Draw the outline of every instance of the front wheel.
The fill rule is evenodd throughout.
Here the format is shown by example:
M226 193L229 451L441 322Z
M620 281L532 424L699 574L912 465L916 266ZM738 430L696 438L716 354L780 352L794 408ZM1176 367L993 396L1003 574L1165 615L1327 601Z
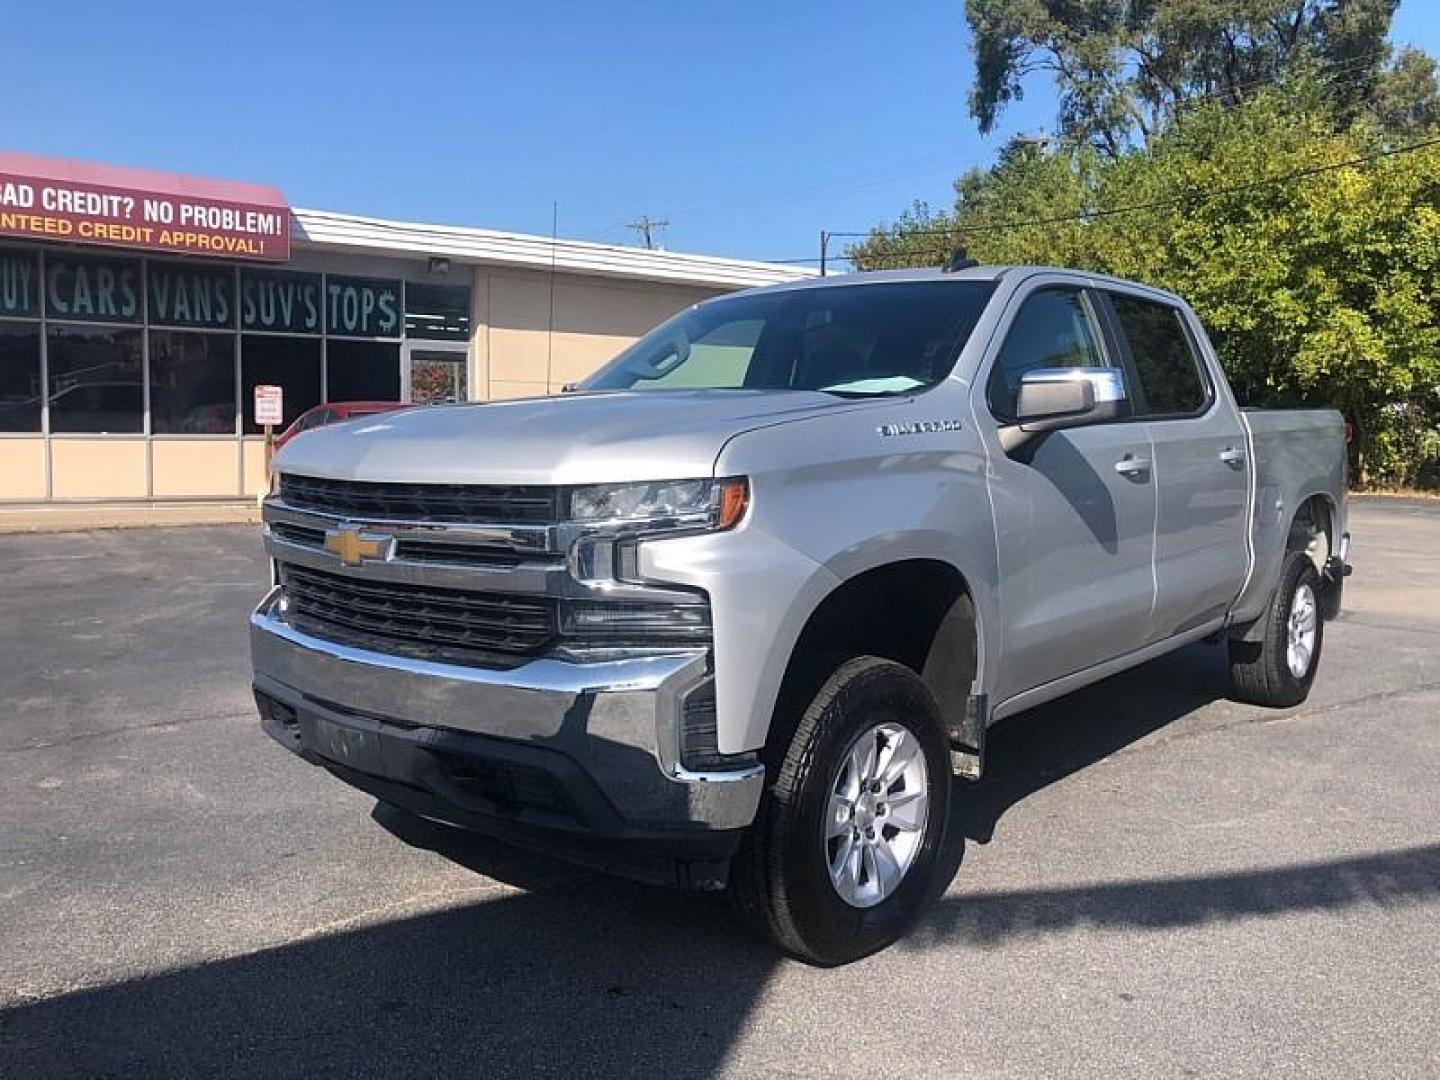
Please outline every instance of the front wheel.
M1308 695L1318 667L1323 638L1322 596L1323 584L1309 555L1295 550L1286 556L1278 585L1258 626L1259 641L1232 639L1229 646L1233 696L1238 700L1271 707L1288 707L1300 704Z
M928 893L949 812L951 778L947 741L935 701L919 677L902 665L873 656L843 662L828 678L803 713L732 872L731 889L738 908L785 951L810 962L826 966L850 962L889 945L905 931Z

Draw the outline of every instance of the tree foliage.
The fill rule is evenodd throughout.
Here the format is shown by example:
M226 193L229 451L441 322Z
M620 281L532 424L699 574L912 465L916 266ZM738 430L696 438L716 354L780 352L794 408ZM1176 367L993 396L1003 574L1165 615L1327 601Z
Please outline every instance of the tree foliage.
M1400 138L1372 120L1338 124L1338 103L1322 78L1308 76L1253 94L1239 107L1202 102L1187 119L1141 149L1113 158L1098 150L1015 141L989 170L974 170L957 180L954 211L912 210L853 250L859 266L936 265L957 241L983 262L1063 265L1100 271L1161 286L1188 298L1203 319L1243 405L1327 404L1341 409L1356 426L1356 480L1372 485L1414 485L1440 464L1440 145L1405 150L1426 135L1419 127Z
M1196 103L1239 104L1271 84L1302 57L1327 86L1341 127L1367 112L1392 112L1401 121L1413 122L1415 112L1433 114L1440 104L1431 67L1426 81L1423 55L1407 49L1394 59L1387 37L1398 0L966 0L965 12L972 34L976 69L969 107L983 133L992 131L1007 104L1022 97L1027 75L1051 73L1059 96L1058 136L1070 144L1090 144L1112 158L1162 133Z

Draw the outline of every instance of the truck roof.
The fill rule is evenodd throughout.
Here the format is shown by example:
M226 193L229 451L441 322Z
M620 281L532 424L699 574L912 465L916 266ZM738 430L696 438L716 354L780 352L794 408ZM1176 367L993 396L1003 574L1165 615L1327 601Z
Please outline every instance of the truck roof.
M1095 285L1117 285L1167 299L1172 302L1183 304L1183 299L1168 291L1146 284L1086 270L1053 266L1016 264L998 265L978 265L952 271L931 267L842 273L761 287L748 292L770 292L852 285L877 284L911 281L975 281L994 282L1011 273L1025 275L1042 274L1061 274Z

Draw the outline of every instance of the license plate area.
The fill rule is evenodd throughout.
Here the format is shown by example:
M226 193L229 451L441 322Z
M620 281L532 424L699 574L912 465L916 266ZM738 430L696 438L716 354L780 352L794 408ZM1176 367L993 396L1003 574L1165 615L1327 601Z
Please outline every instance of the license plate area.
M378 776L388 776L379 724L359 717L341 722L302 708L300 722L302 743L305 748L326 759L355 770Z

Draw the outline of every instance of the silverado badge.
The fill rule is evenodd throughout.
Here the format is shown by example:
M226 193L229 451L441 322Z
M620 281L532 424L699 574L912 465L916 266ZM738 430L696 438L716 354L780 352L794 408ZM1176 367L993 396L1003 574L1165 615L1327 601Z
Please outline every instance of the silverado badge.
M911 435L962 430L961 421L957 419L941 419L882 424L877 427L877 433L882 436L890 436Z

